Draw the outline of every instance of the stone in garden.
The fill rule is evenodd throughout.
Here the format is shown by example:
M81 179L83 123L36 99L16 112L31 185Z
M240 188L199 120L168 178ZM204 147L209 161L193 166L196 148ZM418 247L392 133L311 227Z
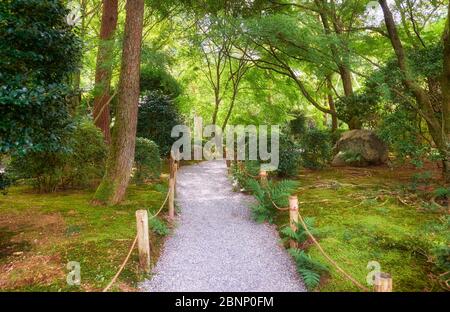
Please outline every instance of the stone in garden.
M351 130L344 133L343 134L334 147L334 151L335 155L331 165L336 166L361 166L380 165L386 163L388 159L388 148L387 144L377 137L374 132L367 130Z

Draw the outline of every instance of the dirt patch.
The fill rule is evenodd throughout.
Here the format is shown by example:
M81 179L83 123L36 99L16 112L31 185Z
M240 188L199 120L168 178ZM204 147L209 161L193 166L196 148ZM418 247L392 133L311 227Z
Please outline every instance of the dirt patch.
M65 230L65 223L62 217L59 213L47 214L41 214L29 211L18 213L2 213L0 216L0 260L16 253L31 251L35 245L42 246L60 240Z
M30 230L38 230L40 229L54 232L61 228L64 228L64 221L62 217L59 213L45 214L36 213L36 211L29 210L29 211L17 213L2 213L0 216L0 227L8 227L12 231L17 231L23 229L24 227Z
M13 289L27 286L40 285L44 286L52 284L56 280L60 280L64 279L65 273L63 269L65 267L61 262L60 256L55 255L51 256L37 255L26 255L25 255L15 260L12 260L5 264L0 266L0 289L4 290L7 289Z

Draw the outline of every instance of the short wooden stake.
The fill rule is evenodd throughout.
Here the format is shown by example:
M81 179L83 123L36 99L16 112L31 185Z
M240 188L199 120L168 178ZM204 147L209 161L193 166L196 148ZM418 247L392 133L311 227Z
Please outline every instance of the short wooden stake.
M228 155L228 150L226 149L224 149L224 154L226 162L227 169L228 168L230 168L231 164L231 160L227 159Z
M266 171L262 170L260 170L259 174L261 186L266 187L268 186L267 173Z
M296 233L298 229L297 226L299 214L298 207L298 197L296 196L289 196L289 209L290 225L291 229ZM290 248L298 248L298 242L292 239L290 241Z
M392 292L392 278L389 273L379 272L375 274L374 285L374 291L377 292Z
M148 217L147 210L136 210L136 220L138 241L139 265L140 269L146 273L150 273L150 247L149 238L148 221Z
M169 196L168 200L169 212L169 220L173 220L175 216L174 202L175 192L175 164L174 159L171 154L169 165L170 170L169 183Z

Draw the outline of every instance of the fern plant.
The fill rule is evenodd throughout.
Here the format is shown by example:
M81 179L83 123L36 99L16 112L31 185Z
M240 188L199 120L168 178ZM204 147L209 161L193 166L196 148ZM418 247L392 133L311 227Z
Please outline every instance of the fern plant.
M284 240L286 240L291 239L296 241L299 245L303 245L307 240L308 239L308 235L306 231L300 223L296 223L297 229L297 231L293 231L290 226L286 226L282 228L280 232L281 232L282 235ZM312 235L316 236L318 232L315 227L315 218L309 217L305 217L304 221L309 231Z
M252 179L248 181L247 186L257 200L257 204L253 205L252 210L254 219L258 222L262 222L267 221L272 223L277 211L276 206L281 207L288 207L288 197L294 192L298 185L297 181L285 180L276 183L269 181L266 186L262 186L257 180Z
M308 289L314 289L319 285L320 281L321 275L328 272L328 267L314 259L303 250L292 248L288 250L290 254L294 259L297 266L297 270L303 279L304 282Z
M302 277L308 289L313 289L318 286L322 275L328 272L328 268L321 263L315 260L303 250L296 248L290 248L289 252L296 262L297 270ZM291 239L296 241L301 246L306 247L305 244L308 239L308 235L304 227L299 223L297 223L297 231L293 231L289 226L283 227L281 231L284 240ZM308 230L312 235L316 236L318 232L315 227L315 219L313 218L309 217L304 219L305 224Z
M233 164L231 168L232 170L232 175L234 180L237 181L238 186L239 186L245 190L247 190L249 181L253 179L249 177L246 174L246 166L244 162L244 170L240 170L242 169L236 164Z
M149 226L152 231L157 234L161 236L165 236L169 234L169 230L166 224L158 218L156 217L154 218L149 219Z

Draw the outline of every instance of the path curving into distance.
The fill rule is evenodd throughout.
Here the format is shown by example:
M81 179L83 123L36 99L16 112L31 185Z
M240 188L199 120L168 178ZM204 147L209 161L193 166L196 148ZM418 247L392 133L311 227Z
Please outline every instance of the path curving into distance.
M235 291L285 292L306 291L303 283L297 274L294 262L279 242L280 238L274 227L267 224L258 224L251 219L250 208L253 198L238 192L233 192L231 183L227 175L225 161L207 161L194 165L181 167L177 176L176 201L180 211L174 232L166 241L158 262L154 268L152 278L141 283L139 288L143 291L157 292L188 291L210 292Z

